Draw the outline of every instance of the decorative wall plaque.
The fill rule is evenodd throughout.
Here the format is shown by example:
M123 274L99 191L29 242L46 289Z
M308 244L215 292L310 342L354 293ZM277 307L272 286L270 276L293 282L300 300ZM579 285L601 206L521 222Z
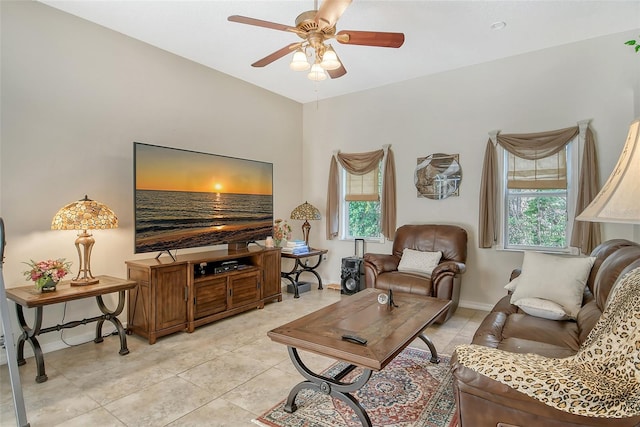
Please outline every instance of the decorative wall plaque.
M458 154L435 153L426 157L418 158L413 180L417 190L417 196L438 200L453 196L458 196L462 175Z

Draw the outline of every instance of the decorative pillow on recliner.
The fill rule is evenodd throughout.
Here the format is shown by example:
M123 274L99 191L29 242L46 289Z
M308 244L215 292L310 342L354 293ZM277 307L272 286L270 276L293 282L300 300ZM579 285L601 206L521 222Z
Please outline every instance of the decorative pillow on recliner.
M517 306L526 313L532 316L553 320L564 320L569 319L564 309L561 305L545 299L537 298L523 298L517 301ZM517 288L518 282L518 277L516 277L503 288L512 293Z
M522 311L532 316L553 320L565 320L570 318L567 314L562 306L552 301L540 298L523 298L518 300L516 304Z
M585 285L596 257L572 257L552 255L535 252L525 252L521 273L518 277L517 285L511 297L511 304L518 305L519 300L526 298L539 298L551 301L561 306L569 318L575 319L581 307Z
M438 264L442 256L442 252L432 252L413 250L405 247L398 267L398 271L405 272L418 273L427 275L431 275L432 271Z

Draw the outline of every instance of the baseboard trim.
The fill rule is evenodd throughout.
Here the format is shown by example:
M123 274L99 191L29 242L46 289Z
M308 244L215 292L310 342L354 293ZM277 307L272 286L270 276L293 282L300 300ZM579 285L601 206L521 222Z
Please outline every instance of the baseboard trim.
M67 341L74 341L70 345L62 341L62 337L55 341L49 342L45 344L41 344L43 354L45 355L45 367L46 365L46 355L47 353L87 343L93 341L95 338L95 327L91 331L70 337ZM107 336L116 332L116 328L105 322L103 325L103 336ZM25 342L24 349L24 358L26 359L33 358L34 354L30 344ZM7 365L7 353L5 348L2 348L0 355L0 365ZM17 341L17 337L14 337L14 341ZM122 326L126 328L126 324Z
M494 305L492 304L480 303L472 301L464 300L460 300L458 306L459 304L459 307L467 308L477 310L487 311L491 311Z

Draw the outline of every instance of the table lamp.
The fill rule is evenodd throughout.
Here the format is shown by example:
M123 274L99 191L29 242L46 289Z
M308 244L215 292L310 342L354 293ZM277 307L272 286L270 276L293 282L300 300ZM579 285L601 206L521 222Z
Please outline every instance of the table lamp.
M60 209L55 215L52 220L51 229L58 230L78 230L79 232L75 244L79 258L79 268L77 277L71 281L71 285L86 285L95 284L100 281L92 275L90 267L90 259L92 248L95 242L93 236L86 230L118 228L118 219L114 212L104 204L90 199L85 195L85 198L69 204ZM82 252L80 246L84 247Z
M306 202L296 207L291 213L290 218L296 220L304 220L302 227L303 234L306 246L309 246L308 240L309 238L309 233L311 226L308 220L320 220L321 216L320 212L317 208L305 201Z
M617 223L640 224L640 187L638 183L640 179L640 117L631 123L625 145L614 169L604 186L592 201L575 219L582 221Z

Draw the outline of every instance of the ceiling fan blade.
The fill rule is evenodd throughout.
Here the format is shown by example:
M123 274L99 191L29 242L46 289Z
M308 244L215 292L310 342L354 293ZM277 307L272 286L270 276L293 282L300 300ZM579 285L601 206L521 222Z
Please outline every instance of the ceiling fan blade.
M317 13L315 19L315 21L320 30L327 28L334 27L338 20L350 4L352 0L324 0Z
M265 57L251 64L254 67L263 67L288 54L301 45L301 41L296 43L293 43L286 46L277 51L276 51Z
M328 75L333 79L335 79L341 77L347 73L347 72L344 66L341 61L341 66L338 68L334 70L327 70Z
M404 33L378 32L360 31L344 30L337 33L335 37L341 44L348 44L369 46L384 47L399 48L404 42Z
M233 15L228 17L228 21L250 25L283 31L295 32L299 32L299 29L286 25L257 19L238 15Z

